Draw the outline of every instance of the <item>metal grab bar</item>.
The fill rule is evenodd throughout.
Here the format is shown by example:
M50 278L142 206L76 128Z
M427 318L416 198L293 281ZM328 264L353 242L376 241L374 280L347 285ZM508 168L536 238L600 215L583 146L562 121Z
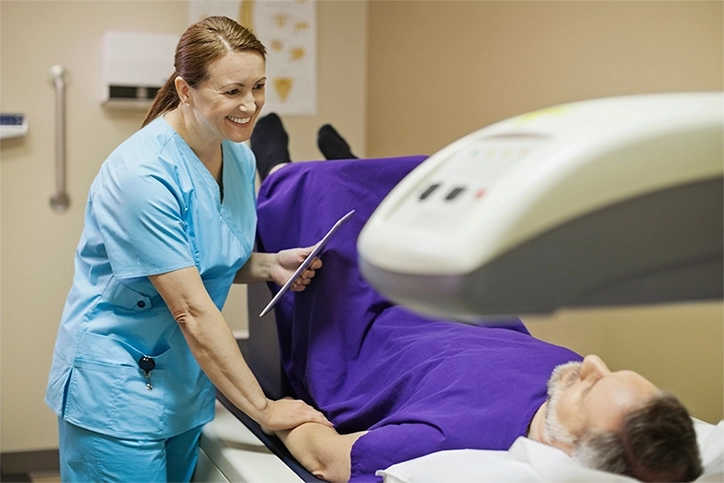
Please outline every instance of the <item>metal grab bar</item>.
M55 175L56 179L55 186L56 190L54 195L50 198L50 205L55 211L61 213L66 211L70 204L70 199L67 194L66 189L65 135L65 81L64 76L65 70L63 66L59 65L53 65L50 71L52 78L51 80L56 92L55 101L56 106L55 111L55 119L56 129L55 142L56 160Z

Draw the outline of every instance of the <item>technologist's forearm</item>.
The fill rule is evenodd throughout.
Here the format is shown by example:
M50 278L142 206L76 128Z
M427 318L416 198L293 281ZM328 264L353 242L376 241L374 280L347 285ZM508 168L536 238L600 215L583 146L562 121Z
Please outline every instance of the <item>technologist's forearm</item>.
M186 340L196 360L214 385L236 406L253 419L261 424L261 417L269 402L240 352L231 330L219 311L215 314L211 313L195 317L190 320L178 321Z
M228 397L230 401L259 423L270 403L264 395L262 390L241 354L232 332L220 311L209 296L195 266L148 277L166 303L171 313L181 329L189 347L198 363L217 388Z

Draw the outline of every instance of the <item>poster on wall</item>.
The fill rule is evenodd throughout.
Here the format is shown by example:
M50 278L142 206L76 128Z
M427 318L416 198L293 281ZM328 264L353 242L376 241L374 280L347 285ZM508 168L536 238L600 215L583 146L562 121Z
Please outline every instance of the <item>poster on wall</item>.
M252 31L267 48L267 80L265 113L275 112L281 115L316 115L317 107L316 78L316 0L189 0L189 25L209 15L223 15L234 19Z

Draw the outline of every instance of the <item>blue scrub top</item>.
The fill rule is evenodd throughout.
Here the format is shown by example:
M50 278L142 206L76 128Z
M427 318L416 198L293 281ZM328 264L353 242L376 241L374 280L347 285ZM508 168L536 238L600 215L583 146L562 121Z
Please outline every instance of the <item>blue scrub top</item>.
M169 438L213 419L215 390L192 355L179 327L147 276L196 266L212 300L221 310L237 270L250 258L256 230L255 159L246 145L223 141L223 203L217 182L186 143L163 118L158 118L122 143L103 164L90 189L86 207L85 223L75 256L75 276L64 309L56 343L45 401L58 415L74 425L120 438ZM144 355L154 358L155 367L149 375L153 390L148 390L146 376L136 362Z

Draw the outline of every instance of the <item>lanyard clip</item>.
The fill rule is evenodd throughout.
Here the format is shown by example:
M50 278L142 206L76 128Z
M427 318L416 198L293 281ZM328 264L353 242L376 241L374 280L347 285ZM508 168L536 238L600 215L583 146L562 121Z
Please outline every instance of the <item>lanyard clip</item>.
M144 355L137 362L139 367L145 374L147 381L146 385L148 390L152 390L152 385L150 381L150 375L151 371L155 368L155 363L154 359L148 356Z

